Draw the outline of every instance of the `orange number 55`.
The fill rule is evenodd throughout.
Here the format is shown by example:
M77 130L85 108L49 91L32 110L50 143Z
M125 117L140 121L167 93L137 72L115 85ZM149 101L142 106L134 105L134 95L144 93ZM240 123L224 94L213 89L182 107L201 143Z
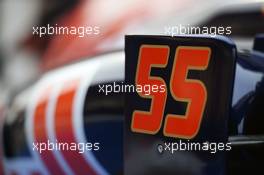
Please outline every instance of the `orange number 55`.
M197 70L203 71L207 69L211 53L211 49L207 47L197 47L181 46L177 48L174 60L170 81L170 92L175 100L188 103L185 115L167 114L163 130L165 136L190 139L196 136L199 130L207 99L207 90L203 82L199 80L189 79L187 77L189 70ZM150 76L151 68L154 67L158 67L163 68L167 66L169 55L169 46L151 45L141 45L135 82L135 83L142 85L148 84L153 85L162 85L166 86L165 81L160 77ZM135 110L132 115L132 120L131 127L132 131L141 133L156 134L160 130L163 119L167 96L167 91L163 92L157 93L150 93L149 96L138 93L143 98L147 98L151 99L150 111L145 111Z

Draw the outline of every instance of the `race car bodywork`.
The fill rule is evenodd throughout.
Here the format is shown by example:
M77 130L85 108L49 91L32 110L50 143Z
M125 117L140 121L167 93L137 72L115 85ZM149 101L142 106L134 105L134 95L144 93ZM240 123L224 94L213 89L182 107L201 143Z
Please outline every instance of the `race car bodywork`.
M156 93L152 92L148 96L140 93L127 93L125 104L126 113L125 132L125 139L128 140L125 144L125 174L152 174L156 172L167 174L222 174L225 170L225 152L217 151L212 154L206 152L200 151L197 145L195 150L185 150L179 151L175 148L176 144L180 139L188 143L193 142L196 144L204 142L220 143L227 146L228 132L228 118L230 110L235 68L236 56L236 49L234 44L226 38L216 37L180 37L142 36L128 36L126 39L126 84L131 84L156 85L163 84L167 87L165 93ZM135 168L137 162L146 162L142 170ZM159 151L164 154L158 154L157 147L163 148ZM190 162L187 169L184 165L187 162ZM148 160L151 156L153 160L153 163ZM174 168L168 167L175 163ZM142 153L147 155L141 157Z
M132 174L189 174L193 175L202 174L245 174L261 172L264 163L263 142L264 131L263 126L264 70L263 35L257 37L254 47L248 51L235 50L235 45L230 43L229 39L219 39L218 36L208 44L208 39L191 36L181 38L184 42L174 38L174 44L163 42L174 49L173 45L179 45L183 43L193 47L200 47L204 44L213 50L218 50L219 55L214 55L220 61L209 74L202 75L192 71L190 76L203 77L200 81L207 79L207 84L217 87L210 92L211 100L209 105L215 107L211 114L223 111L223 115L219 115L217 122L207 114L207 122L201 121L201 127L203 131L187 137L191 141L198 133L199 137L196 141L204 141L231 142L232 150L227 152L214 154L203 152L178 152L173 155L159 152L159 145L166 140L171 142L176 140L159 132L156 136L133 132L129 115L125 116L127 110L132 110L133 105L125 105L125 99L136 98L137 93L131 94L110 92L107 96L104 91L99 88L103 85L124 84L125 80L125 54L121 50L102 54L105 47L113 51L113 45L118 45L119 41L115 36L123 37L123 29L133 21L142 21L136 24L140 25L152 18L154 22L146 25L155 28L154 34L162 33L164 25L169 21L176 25L179 21L175 20L178 14L172 15L166 12L176 12L177 6L172 1L164 7L165 11L156 10L165 3L161 1L150 6L142 6L141 2L123 15L117 16L117 20L112 23L106 20L109 14L104 14L99 24L107 28L102 35L97 35L98 39L57 36L52 39L43 57L43 70L47 71L59 66L64 66L47 72L42 75L36 83L17 95L4 113L2 135L3 142L2 146L4 174ZM222 16L221 12L209 19L207 15L198 16L210 21L201 20L198 25L220 25L227 19L233 19L223 24L233 26L234 37L244 35L251 37L256 32L262 32L264 22L250 19L263 19L263 7L258 4L251 6L242 13L238 7L238 12L234 15L232 9ZM105 8L104 4L99 4L82 1L80 5L59 22L63 26L72 26L85 25L98 14L97 10L91 11L87 4L97 7L102 5L101 12ZM47 142L68 144L73 143L89 143L92 150L81 153L77 150L73 151L44 149L40 154L40 147L35 147L37 143L49 143ZM139 50L133 50L126 58L131 60L131 67L126 64L126 78L130 76L130 82L134 83L135 61ZM150 75L163 76L167 83L171 77L173 58L168 65L167 75L160 70L153 70ZM210 16L220 9L213 3L201 11L211 9ZM149 111L149 104L143 102L139 109ZM223 84L212 80L216 74L223 79ZM222 51L228 52L228 56L224 58L228 65L221 61ZM190 1L183 6L184 12L194 2ZM143 43L152 45L157 43L143 39ZM190 21L184 22L192 24L198 21L195 17ZM177 104L183 115L185 111L181 104ZM164 18L157 26L156 21L160 16ZM77 59L82 59L82 61L66 65ZM174 106L170 104L169 110L175 112ZM222 48L223 42L218 40L224 40L224 48L228 45L228 50ZM85 16L87 10L93 18ZM148 16L147 20L143 20L142 15ZM97 25L93 19L91 25ZM246 26L246 31L239 26ZM236 41L236 45L241 43Z
M123 67L124 58L122 53L112 53L103 56L69 66L49 73L45 75L33 86L19 95L14 101L5 123L4 130L4 148L5 152L4 165L6 174L121 174L123 161L122 133L123 123L122 111L123 107L121 95L112 94L106 95L98 92L98 84L102 84L118 80L124 80ZM41 153L33 147L33 143L38 142L48 142L59 143L59 142L66 143L99 143L100 150L87 151L83 153L77 151L57 150L45 150Z
M226 174L240 174L261 171L263 162L263 149L264 143L263 136L264 130L260 123L263 123L261 107L263 103L261 99L263 95L263 70L252 65L257 62L259 66L263 64L263 53L261 49L252 51L249 55L243 57L241 53L237 54L235 44L226 38L218 37L214 38L198 36L187 37L141 36L128 36L126 40L126 84L157 85L161 84L167 87L166 93L151 93L145 96L144 92L127 93L125 103L125 174L191 174L195 175ZM259 47L261 36L256 38L254 49ZM207 147L207 151L202 149L205 144L212 145ZM221 144L221 150L217 150ZM258 57L253 55L257 53ZM258 124L252 121L258 121Z
M225 127L217 128L219 123L214 125L215 132L223 129L224 140L232 142L232 150L224 155L220 154L214 158L209 152L206 159L202 159L203 153L190 154L186 153L179 153L175 156L157 153L157 146L158 140L167 138L161 135L151 136L151 141L146 141L149 136L144 134L139 136L145 141L139 141L127 136L131 131L126 129L126 134L124 138L125 152L125 158L123 161L123 127L125 106L123 93L111 93L107 95L103 92L99 92L99 85L117 82L124 82L125 61L123 52L116 52L102 55L92 59L73 64L45 74L36 84L16 97L6 118L3 135L4 139L4 165L6 174L94 174L122 174L125 161L127 174L153 174L153 171L159 174L163 172L170 173L182 173L197 174L223 174L227 173L236 174L259 171L263 162L263 129L262 125L263 87L263 55L262 50L254 50L247 54L238 53L236 65L235 75L230 87L234 87L229 115L223 121ZM40 154L37 150L33 150L33 142L45 142L49 140L55 142L92 142L100 142L101 150L88 152L81 154L76 151L69 153L63 150L55 151L44 151ZM221 136L205 131L199 136L206 140L213 138L218 140ZM138 153L126 151L128 144ZM203 124L206 128L212 125L213 120ZM191 43L196 43L197 38L188 38ZM141 155L128 159L127 155L137 155ZM231 100L227 95L226 101ZM219 91L212 93L218 95ZM260 57L254 57L255 53Z

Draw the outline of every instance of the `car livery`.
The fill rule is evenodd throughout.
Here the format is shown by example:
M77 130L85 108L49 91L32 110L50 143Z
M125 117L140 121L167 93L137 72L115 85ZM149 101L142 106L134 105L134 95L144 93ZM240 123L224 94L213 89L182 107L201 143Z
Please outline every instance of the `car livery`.
M78 63L49 73L45 75L33 86L18 96L12 105L13 111L7 119L4 129L4 135L5 155L4 162L6 174L122 174L122 139L122 114L123 107L121 94L117 96L113 94L106 98L104 94L99 94L98 84L108 83L114 80L121 80L125 78L122 72L123 57L122 53L112 53L112 54L101 56L103 58L95 58L82 63ZM100 145L100 149L96 151L86 151L81 154L76 151L62 150L56 151L44 150L41 154L38 150L33 150L33 143L49 142L75 143L98 142ZM117 101L117 103L109 104L110 100ZM108 59L109 56L114 59Z
M126 160L126 155L123 161L123 135L122 137L124 114L124 94L120 93L106 95L99 91L99 85L117 82L124 82L124 55L122 51L102 55L90 60L80 62L45 74L36 84L17 96L5 121L4 132L4 165L6 174L90 174L123 174L123 164L131 166L137 165ZM258 49L247 53L238 53L234 78L234 86L231 105L230 114L226 120L228 129L228 139L232 144L232 151L228 153L226 170L235 174L243 172L253 172L258 170L263 162L263 132L261 120L261 111L263 91L263 51ZM138 142L144 144L137 151L142 154L141 158L147 159L148 164L143 163L136 169L138 174L152 172L153 165L157 165L157 161L161 163L157 166L170 172L184 169L190 171L179 164L176 169L174 163L185 160L185 156L179 155L178 161L170 161L161 157L151 158L152 153L157 156L157 143L153 136L154 142ZM101 149L97 151L86 152L82 154L75 152L68 153L64 151L45 151L40 154L37 150L33 151L33 142L41 142L46 140L61 142L100 142ZM219 161L204 162L203 166L213 168L206 170L208 174L216 173L214 169L223 165L223 158L221 155ZM254 48L258 48L263 36L258 36ZM124 136L124 146L134 140ZM149 137L144 134L140 136L144 139ZM224 168L219 174L227 173ZM149 156L142 156L149 151ZM192 164L192 166L199 166L199 164ZM197 38L192 39L194 44ZM159 135L158 138L166 138ZM214 136L217 140L219 137Z
M59 36L52 38L48 48L43 55L43 70L48 71L40 77L38 81L15 97L3 115L2 146L2 155L3 174L92 174L193 174L256 174L262 171L264 153L263 152L263 114L264 83L263 35L257 35L253 49L243 50L235 49L241 42L233 43L227 38L217 36L210 45L202 46L200 42L205 42L205 39L193 36L183 36L183 40L189 41L187 45L195 48L200 47L207 53L205 58L209 59L212 52L212 44L216 47L220 47L217 41L221 40L232 49L227 50L232 63L228 70L230 74L224 74L225 68L224 64L219 65L224 69L215 68L223 79L229 79L224 84L217 84L222 87L220 91L228 89L226 94L218 92L220 90L211 91L211 95L220 93L224 103L218 106L224 107L224 119L219 117L221 127L211 118L206 122L198 116L198 124L186 138L192 139L199 135L198 141L212 139L231 142L233 150L225 154L217 154L213 162L213 155L179 153L175 156L158 153L157 149L161 141L182 138L182 133L171 137L171 131L162 133L165 128L162 123L159 129L160 133L154 131L150 134L139 132L138 125L132 128L131 115L126 115L128 110L132 110L133 105L125 105L125 101L130 97L135 98L132 94L114 93L105 94L100 91L100 86L109 84L125 82L125 59L132 59L137 60L139 53L137 49L127 55L121 50L115 52L103 53L105 46L107 51L112 50L120 43L116 36L121 37L123 42L123 29L131 25L130 21L142 21L136 24L138 25L150 20L147 26L155 28L155 32L150 29L149 33L157 34L163 31L163 27L169 21L174 22L174 18L178 17L173 25L180 21L181 15L167 13L157 10L165 3L161 1L150 7L139 4L133 9L125 12L125 17L119 16L113 24L107 20L110 15L105 14L100 24L107 27L102 36L98 36L99 40ZM235 3L236 10L228 9L223 13L215 13L226 7L219 8L212 3L209 8L205 6L204 9L210 9L211 18L201 12L202 20L197 23L203 26L218 25L226 21L226 25L232 25L237 27L232 30L235 36L247 36L252 37L253 34L263 32L263 4L251 4ZM92 143L93 150L84 152L60 150L43 150L41 153L35 149L35 144L44 142L63 143ZM66 17L61 19L60 24L67 26L87 25L87 18L82 18L91 4L83 0L72 13L66 13ZM165 77L167 83L176 78L171 75L174 65L171 58L166 75L158 70L150 72L158 77ZM134 70L126 65L127 76L134 84L136 79ZM141 106L137 105L137 110L149 111L150 105L143 101ZM172 1L166 7L166 12L179 11ZM147 46L158 44L143 38L141 42ZM176 45L183 49L188 47L176 38ZM190 17L185 23L196 24L196 18ZM104 11L104 4L92 2L91 6L102 6L101 10ZM194 2L190 1L183 6L185 11ZM203 64L197 72L203 72L208 64ZM164 42L163 45L171 45L168 49L176 49L172 44ZM190 71L193 77L205 76ZM141 13L149 17L145 22L141 17ZM69 65L64 65L79 59L83 60ZM156 21L162 15L166 20ZM138 77L150 76L145 72ZM161 62L161 69L165 68L165 63ZM211 72L208 76L215 76L215 72ZM203 83L202 79L193 79ZM165 105L160 102L157 107ZM100 143L98 151L96 143ZM63 67L54 69L53 68L63 65ZM215 111L220 111L217 105ZM73 17L68 20L68 15ZM135 61L132 65L135 69ZM206 84L212 84L211 80ZM96 12L91 15L97 15L97 10ZM169 110L174 111L172 106ZM247 30L242 30L244 26ZM231 55L231 50L235 51ZM182 109L182 104L178 105Z

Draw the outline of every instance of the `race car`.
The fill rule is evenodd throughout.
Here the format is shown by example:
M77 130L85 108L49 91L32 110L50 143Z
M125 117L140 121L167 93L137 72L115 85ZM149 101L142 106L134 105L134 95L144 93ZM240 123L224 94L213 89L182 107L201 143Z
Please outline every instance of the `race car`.
M210 26L226 22L226 26L231 25L235 43L226 37L219 36L211 37L187 35L183 36L163 36L155 34L150 36L142 35L128 35L125 47L125 52L121 49L117 50L113 48L102 51L109 42L118 45L114 36L119 34L122 25L107 32L97 40L83 40L79 38L69 38L62 36L54 37L43 57L43 68L45 72L37 81L15 97L5 113L2 135L3 142L2 147L3 157L2 162L4 174L154 174L190 174L194 175L221 174L244 174L261 172L264 161L263 157L264 137L262 111L264 91L263 85L264 65L263 34L256 36L253 48L248 47L248 42L239 40L239 36L251 36L263 32L263 5L253 3L239 6L238 10L231 8L213 16L210 20L206 17L198 24L202 26ZM191 72L185 78L203 82L216 88L207 92L209 102L205 110L210 106L214 106L210 114L202 115L199 125L200 129L185 137L179 136L171 136L168 132L164 134L162 130L141 132L139 126L133 124L133 111L150 111L150 101L140 93L116 92L112 89L108 91L104 88L118 84L120 86L127 84L137 85L137 66L146 65L138 61L145 47L150 45L158 46L163 45L168 55L168 64L160 68L141 75L139 77L153 76L164 78L167 94L170 84L175 52L177 47L207 47L207 52L213 55L206 58L216 60L220 60L211 71L201 75L196 72ZM229 143L232 148L228 151L213 154L209 152L183 152L175 151L174 155L165 151L165 143L173 143L181 140L188 142L217 142ZM156 105L160 109L166 102L165 113L170 113L179 110L184 116L187 104L175 104L172 99L160 99ZM83 8L89 8L82 3L67 15L73 15L72 21L63 18L61 23L75 24ZM241 30L244 21L251 23L246 30ZM124 24L127 19L118 19L116 24ZM240 20L232 20L233 24L228 23L229 16ZM139 5L141 12L148 8L143 8ZM83 59L78 62L71 62L76 59ZM157 12L153 17L164 13ZM150 59L145 60L150 60L149 64L156 64ZM104 40L107 36L114 39ZM219 118L212 118L213 113ZM245 47L249 50L240 50ZM148 25L154 27L152 22ZM164 125L162 120L160 127Z

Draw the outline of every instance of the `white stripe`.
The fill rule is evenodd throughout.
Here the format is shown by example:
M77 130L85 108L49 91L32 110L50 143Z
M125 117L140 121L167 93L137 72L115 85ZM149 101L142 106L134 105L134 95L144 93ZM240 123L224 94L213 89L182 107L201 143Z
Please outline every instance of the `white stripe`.
M74 132L76 139L78 143L86 143L87 141L85 137L84 128L83 123L84 125L83 116L83 110L85 98L86 93L91 82L99 66L98 61L97 64L90 64L87 68L88 72L84 73L84 75L81 79L79 87L74 98L73 119L73 124ZM106 170L103 167L96 159L91 151L87 151L82 154L84 157L87 163L91 165L92 167L98 174L102 175L106 175L108 174Z

